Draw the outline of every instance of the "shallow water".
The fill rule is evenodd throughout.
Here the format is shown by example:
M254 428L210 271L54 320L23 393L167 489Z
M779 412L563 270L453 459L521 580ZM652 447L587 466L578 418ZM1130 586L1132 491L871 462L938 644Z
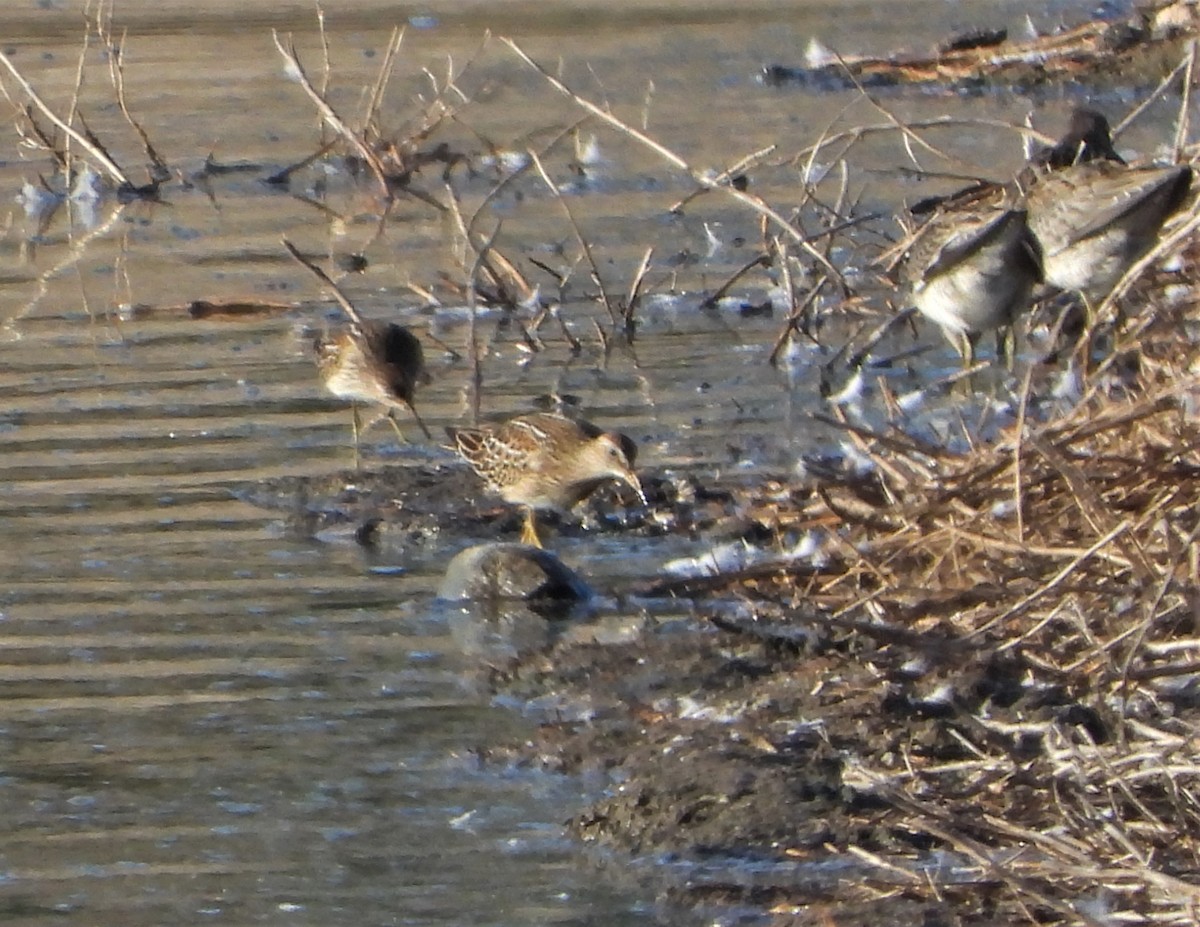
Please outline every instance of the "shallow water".
M298 85L285 79L268 30L291 30L310 73L320 73L311 3L123 3L115 31L129 27L124 74L129 105L176 174L159 203L103 204L93 217L61 209L43 225L12 200L53 167L9 130L0 147L0 200L9 204L0 249L0 645L0 913L8 923L337 923L472 924L644 923L650 903L599 883L558 829L584 786L533 772L500 773L476 761L475 747L521 735L525 721L487 705L444 617L429 605L449 550L379 562L349 544L322 544L291 531L282 515L244 502L263 479L324 475L351 465L349 409L323 394L304 349L305 333L339 318L329 299L279 245L284 234L311 254L365 252L370 267L341 285L366 316L394 316L462 351L467 329L460 301L430 307L408 287L435 288L441 271L462 278L446 218L418 199L401 198L383 224L371 192L340 174L303 173L294 197L262 185L261 177L314 151L320 128ZM646 468L698 468L706 473L781 471L827 435L809 421L823 349L799 347L790 375L764 362L783 316L697 307L701 297L754 256L759 218L726 200L704 196L677 219L664 212L694 185L641 146L593 125L600 153L581 182L558 152L546 157L614 295L623 292L647 244L656 253L635 347L602 349L586 266L576 266L562 315L584 345L578 357L548 323L541 352L485 312L482 413L491 418L530 410L538 396L574 396L592 419L635 436ZM882 118L855 95L766 89L755 78L764 62L797 63L810 36L855 53L927 45L958 29L1018 21L1029 3L906 3L901 15L868 3L589 5L443 4L409 28L383 112L386 125L400 127L451 60L475 98L444 137L478 155L484 141L516 150L577 120L580 114L494 39L480 50L485 27L504 33L590 98L603 101L701 168L721 167L772 143L784 162L842 113L843 125ZM52 107L65 112L82 43L79 9L63 1L0 11L5 53ZM578 248L561 206L533 177L503 194L480 219L506 253L569 268ZM345 113L358 113L394 23L387 4L345 1L328 7L332 102ZM912 90L886 100L903 118L968 113L1018 122L1032 105L1052 132L1073 100L976 99ZM81 103L90 125L140 183L142 149L114 104L100 43L91 43ZM433 429L470 419L469 365L426 344L434 381L418 395L423 416ZM870 169L896 165L904 152L893 137L861 145L847 186L863 210L892 208L908 192ZM398 446L387 427L375 428L363 447L367 468L448 459L448 451L421 443ZM606 545L606 568L638 578L681 552L679 545L636 537L621 551ZM235 321L189 317L192 299L280 301L281 309ZM762 169L755 192L785 208L799 197L794 169ZM495 181L481 163L479 176L454 175L465 209L477 208ZM998 168L992 141L966 139L959 153ZM247 170L193 181L207 155ZM762 276L735 292L759 303L768 296ZM560 547L568 563L587 558L588 540ZM445 202L434 167L417 184ZM1000 161L1021 158L1010 138ZM950 358L934 332L935 358Z

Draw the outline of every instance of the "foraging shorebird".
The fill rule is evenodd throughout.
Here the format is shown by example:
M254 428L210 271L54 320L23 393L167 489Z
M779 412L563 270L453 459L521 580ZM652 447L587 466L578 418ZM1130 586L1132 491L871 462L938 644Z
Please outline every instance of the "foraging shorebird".
M351 401L356 464L362 427L358 407L359 403L381 406L401 441L406 440L395 418L395 411L404 407L409 410L427 438L433 438L413 404L416 386L425 378L423 352L420 341L406 328L396 323L359 320L336 332L316 337L313 345L319 377L326 389L334 396Z
M521 541L541 548L534 522L535 509L568 511L608 480L619 480L632 488L644 504L646 500L634 468L637 448L632 439L620 433L604 431L592 424L549 413L537 413L514 418L504 423L476 428L447 428L457 450L491 490L507 502L523 507L525 514Z
M1166 220L1183 206L1191 188L1192 170L1187 164L1167 167L1132 168L1107 160L1099 160L1053 172L1037 180L1025 197L1029 227L1039 245L1045 281L1064 290L1080 291L1087 300L1102 299L1136 261L1152 249Z
M359 445L362 426L358 407L359 403L384 407L382 415L390 421L401 441L406 440L394 416L397 410L403 408L411 412L427 439L433 439L413 404L416 386L427 379L421 342L406 328L398 324L364 319L325 272L305 258L286 239L282 242L289 253L328 286L349 319L349 324L338 331L315 337L313 347L319 377L326 389L335 396L351 401L355 467L359 466Z
M904 266L903 276L917 310L940 327L968 365L974 361L976 343L981 333L994 329L1008 331L1018 313L1029 305L1034 285L1041 279L1036 244L1026 224L1026 213L991 197L980 203L957 204L940 209L919 229Z

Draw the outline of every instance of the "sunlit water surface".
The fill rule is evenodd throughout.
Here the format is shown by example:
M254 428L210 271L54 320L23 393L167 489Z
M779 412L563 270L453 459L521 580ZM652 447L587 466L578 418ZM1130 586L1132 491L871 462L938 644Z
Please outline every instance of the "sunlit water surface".
M312 75L321 63L311 4L123 3L117 26L129 25L124 74L129 105L176 174L159 203L62 208L42 226L13 197L54 168L9 129L0 164L0 197L9 204L0 264L0 646L0 919L25 924L644 924L650 903L599 881L559 830L584 787L543 773L498 771L476 761L476 747L521 737L526 721L489 705L432 596L450 550L371 560L352 544L323 544L289 530L283 515L244 502L263 479L324 475L351 465L349 410L321 392L303 340L338 314L312 279L281 250L283 234L312 254L365 252L370 267L342 285L365 315L396 317L460 350L467 336L461 303L429 308L408 286L435 288L441 271L462 279L450 220L417 199L401 198L383 224L369 188L310 169L287 195L261 184L261 176L312 153L321 135L311 104L284 74L269 28L291 31ZM635 436L646 468L698 468L710 474L789 471L798 453L829 437L811 422L822 350L800 346L789 374L765 363L783 316L697 304L757 252L759 217L722 197L701 197L678 219L665 211L694 188L686 176L635 142L589 124L599 152L580 183L560 152L545 157L613 295L623 293L647 246L655 246L637 344L604 352L591 320L607 325L585 265L576 265L562 314L584 346L577 357L551 323L543 327L544 350L530 353L520 332L483 315L485 415L527 412L539 395L575 396L590 418ZM773 143L783 158L801 149L848 107L865 123L882 118L856 95L765 89L755 78L763 63L798 63L811 37L851 52L927 46L955 29L1020 22L1022 4L661 4L654 20L620 3L590 13L550 6L455 4L410 23L381 120L400 131L452 65L474 98L445 136L465 149L537 147L582 115L495 39L479 50L489 25L700 168L720 168ZM53 108L66 112L82 43L80 11L67 2L4 5L4 52ZM507 253L568 269L579 252L563 209L533 174L492 202L478 224ZM394 22L384 4L327 3L331 100L347 115L359 114ZM140 183L145 158L114 102L102 44L91 41L81 104L91 126ZM887 100L906 119L957 112L1019 121L1033 104L1043 125L1056 126L1071 100L975 99L917 90ZM434 381L418 397L434 429L469 418L469 367L427 343ZM904 153L894 138L862 145L846 196L887 211L911 193L868 168L896 165ZM449 459L444 448L397 444L387 428L375 429L363 449L367 468ZM641 536L608 555L609 571L644 578L681 547ZM237 321L190 318L192 299L277 300L283 308ZM758 193L785 210L800 194L795 170L764 170ZM477 209L497 175L452 175L465 210ZM994 140L959 139L961 156L995 166ZM248 170L190 182L207 155ZM446 202L436 166L417 185ZM567 562L585 560L587 540L563 542ZM751 276L744 295L766 302L765 278ZM953 361L934 333L934 364ZM1009 137L1002 159L1020 159Z

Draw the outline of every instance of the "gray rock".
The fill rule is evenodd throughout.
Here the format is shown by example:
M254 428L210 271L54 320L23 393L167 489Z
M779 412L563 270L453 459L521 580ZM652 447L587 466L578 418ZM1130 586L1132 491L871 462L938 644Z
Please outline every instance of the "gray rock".
M448 566L437 596L447 601L480 600L512 600L563 605L588 601L594 594L583 579L549 551L518 543L491 543L469 547L457 554Z

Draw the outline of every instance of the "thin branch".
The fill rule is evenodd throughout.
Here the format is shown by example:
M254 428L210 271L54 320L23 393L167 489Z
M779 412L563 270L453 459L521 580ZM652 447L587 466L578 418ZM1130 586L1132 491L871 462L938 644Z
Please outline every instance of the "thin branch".
M284 47L276 30L272 30L272 35L275 46L288 65L289 74L293 75L317 108L323 120L341 136L359 155L368 166L379 184L381 194L388 199L392 198L391 189L383 166L376 153L367 146L361 137L348 126L318 91L312 86L297 56L289 35L288 46Z
M49 120L96 160L97 164L118 184L131 186L130 182L121 168L101 149L85 136L55 114L51 108L42 100L13 64L6 54L0 51L0 62L25 93L33 104Z

